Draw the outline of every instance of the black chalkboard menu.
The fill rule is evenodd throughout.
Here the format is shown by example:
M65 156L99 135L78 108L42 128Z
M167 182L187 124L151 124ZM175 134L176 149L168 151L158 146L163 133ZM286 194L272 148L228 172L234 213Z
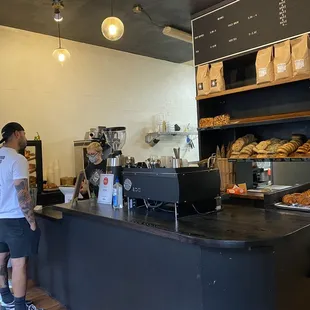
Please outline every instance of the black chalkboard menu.
M248 52L257 50L271 44L298 36L302 34L310 31L310 0L236 0L227 3L221 6L204 12L200 15L192 19L194 58L196 66L202 64L222 60L240 55Z

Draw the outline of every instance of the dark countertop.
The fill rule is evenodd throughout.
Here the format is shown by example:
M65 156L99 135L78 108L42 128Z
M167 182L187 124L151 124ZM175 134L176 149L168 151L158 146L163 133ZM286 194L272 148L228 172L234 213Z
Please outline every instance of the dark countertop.
M91 208L88 201L80 201L76 207L73 207L69 204L56 205L52 207L54 210L99 220L104 222L129 228L184 242L210 247L233 248L240 248L272 245L278 240L295 233L300 230L310 227L310 214L273 210L258 209L253 207L227 206L220 212L206 215L196 215L182 218L175 222L172 214L156 211L148 211L144 208L133 210L135 211L119 210L115 210L109 205L100 205Z
M44 217L51 218L49 219L56 220L61 220L63 217L63 213L61 211L53 210L53 209L49 207L45 207L39 210L34 210L34 213L39 216Z

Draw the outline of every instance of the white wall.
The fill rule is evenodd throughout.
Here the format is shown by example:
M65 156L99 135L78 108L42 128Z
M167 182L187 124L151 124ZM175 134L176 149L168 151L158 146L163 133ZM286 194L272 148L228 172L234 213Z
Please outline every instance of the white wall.
M85 44L64 40L63 44L70 52L72 57L69 63L62 67L52 58L52 52L57 46L57 38L0 26L0 127L10 121L20 122L25 128L29 139L33 139L37 130L43 142L45 167L55 159L60 159L61 175L74 175L73 141L83 139L85 133L89 128L99 125L111 126L122 125L127 127L127 143L124 149L124 154L133 156L138 160L143 160L151 155L172 155L172 147L178 144L184 146L184 139L174 140L175 143L164 142L151 149L144 141L145 132L152 128L153 116L163 111L167 112L171 117L171 121L184 125L188 123L196 127L196 117L194 69L188 66L175 64ZM198 144L195 140L196 149L184 156L191 160L197 160Z

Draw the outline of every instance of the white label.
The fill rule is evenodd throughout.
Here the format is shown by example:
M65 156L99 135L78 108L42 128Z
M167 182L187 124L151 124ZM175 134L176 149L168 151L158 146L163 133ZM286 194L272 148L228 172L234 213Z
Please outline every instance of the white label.
M287 71L287 65L284 63L280 63L282 64L278 64L277 67L277 73L283 73Z
M295 66L296 70L300 70L304 68L305 67L305 63L304 59L299 59L301 60L296 60L295 62Z
M259 71L259 77L261 78L266 76L267 74L267 68L260 68Z
M217 80L215 79L213 80L211 80L211 87L217 87Z
M114 179L114 175L112 174L101 174L100 177L100 181L98 199L98 203L108 204L112 204L113 185Z

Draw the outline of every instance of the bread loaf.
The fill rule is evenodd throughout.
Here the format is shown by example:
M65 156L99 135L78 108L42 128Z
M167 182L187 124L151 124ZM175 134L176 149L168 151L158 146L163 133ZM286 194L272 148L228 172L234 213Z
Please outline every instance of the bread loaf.
M297 149L297 153L302 154L307 154L310 150L310 140L309 140Z
M302 141L300 140L291 140L291 141L283 145L277 150L277 155L278 153L279 157L284 157L288 156L293 153L302 145Z
M250 134L236 140L232 147L232 152L239 152L247 145L255 141L256 140L254 136L255 135Z
M201 118L199 122L199 126L200 128L204 128L213 127L214 125L214 119L212 118Z

